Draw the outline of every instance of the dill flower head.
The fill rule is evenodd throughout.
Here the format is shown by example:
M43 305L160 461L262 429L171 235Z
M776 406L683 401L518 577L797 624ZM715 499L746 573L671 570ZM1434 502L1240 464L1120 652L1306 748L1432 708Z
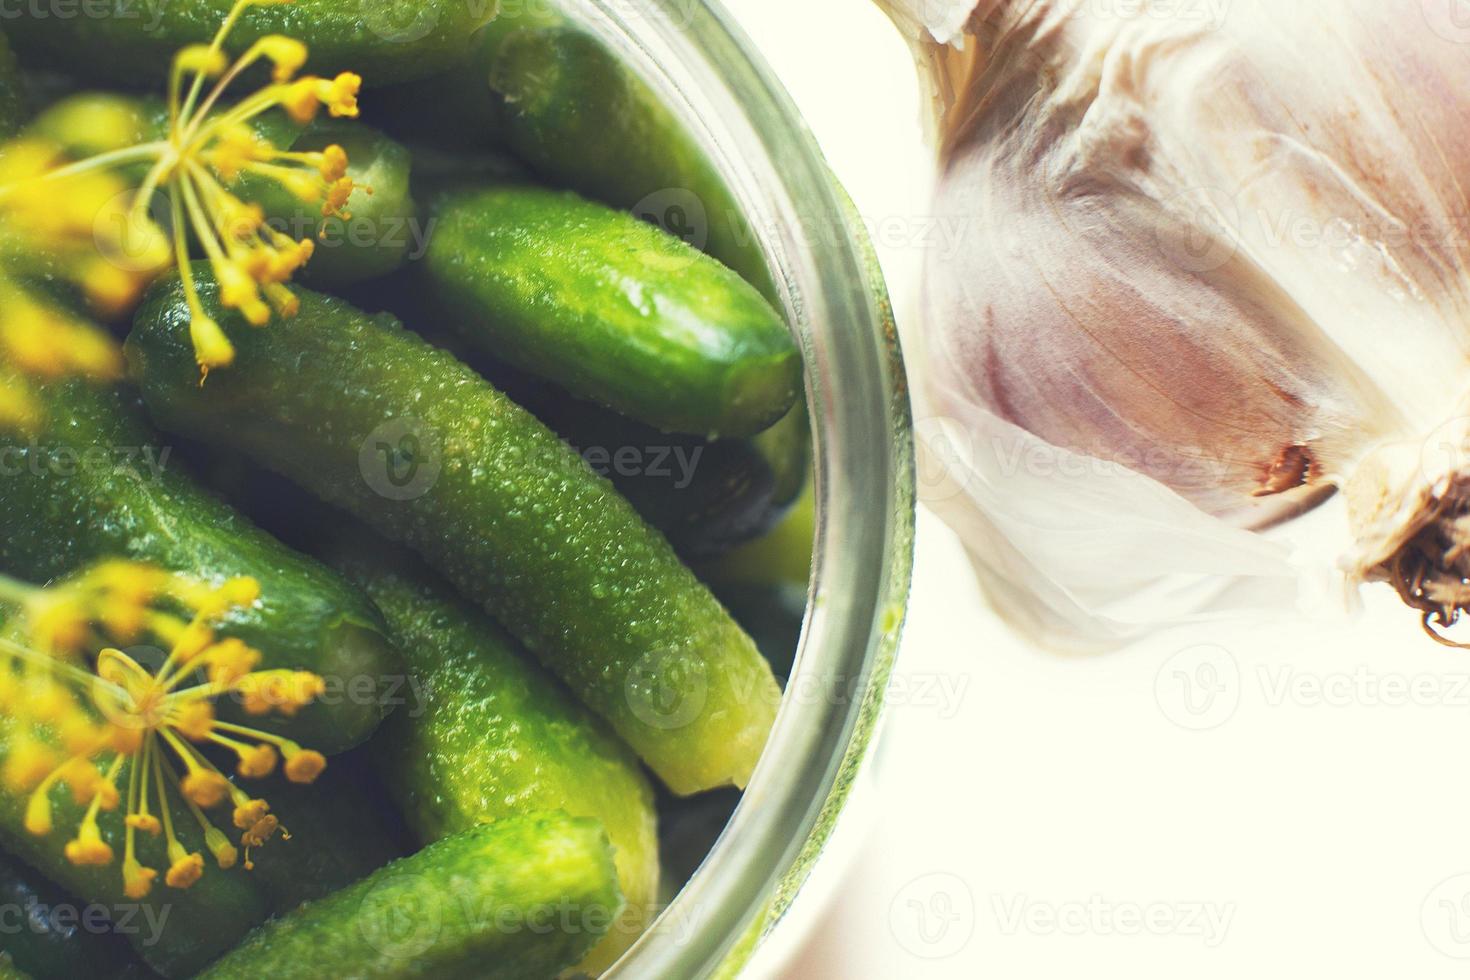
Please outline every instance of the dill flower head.
M127 896L137 899L148 895L161 871L168 887L187 888L205 874L205 856L181 843L175 822L180 809L198 826L213 864L227 870L252 851L284 830L265 799L254 797L225 775L216 760L229 759L242 780L262 779L281 769L289 781L310 784L325 767L325 758L289 739L218 718L214 705L221 696L236 696L247 714L294 714L323 693L323 679L307 672L257 669L261 654L238 640L216 635L216 625L225 617L260 600L256 582L243 577L212 586L133 562L109 562L61 584L43 589L0 577L0 601L13 612L0 635L0 709L9 721L9 736L0 747L0 792L25 795L25 829L38 836L54 833L54 794L67 791L86 810L63 848L66 859L78 865L111 865L117 856L100 829L104 814L119 813L124 844L121 871ZM107 642L129 643L156 639L168 648L159 665L151 669ZM227 807L234 840L206 811Z
M47 278L71 285L102 316L115 316L135 303L147 282L166 266L172 252L159 231L133 228L126 218L130 196L123 180L107 172L82 173L54 181L45 178L65 163L60 148L43 139L23 138L0 147L0 427L30 431L40 422L29 380L78 374L106 381L121 375L122 357L114 340L78 313L30 285Z
M224 51L226 39L246 7L282 0L237 0L210 44L186 46L174 57L168 79L168 126L163 139L126 142L127 127L106 116L106 106L85 126L101 146L110 132L126 141L77 162L59 161L57 147L37 138L21 138L0 149L0 311L0 373L15 378L52 369L109 376L120 367L115 347L92 328L38 298L17 303L28 256L35 256L79 285L102 313L113 316L134 306L141 288L172 262L182 279L191 311L190 333L202 374L231 363L235 350L219 324L202 310L190 269L191 233L220 286L221 301L256 326L297 311L298 301L285 285L312 256L316 244L311 239L296 240L268 226L262 207L242 197L243 176L275 183L303 202L319 206L323 216L342 216L353 187L346 154L337 144L309 153L279 149L251 125L261 114L278 109L303 125L325 108L333 117L356 117L360 77L347 71L332 78L297 76L309 54L301 42L278 34L261 38L232 61ZM33 412L21 383L5 385L11 396L0 396L0 424L25 425ZM263 65L269 67L269 83L231 105L222 100L239 76ZM165 233L148 211L158 194L165 196L172 230Z
M235 351L218 323L206 314L199 302L188 263L185 228L192 229L211 265L224 307L238 309L249 323L262 327L273 315L292 316L300 304L284 285L313 255L314 241L296 240L267 226L262 208L239 198L232 189L245 174L277 183L302 202L319 205L323 216L347 216L343 209L353 189L346 153L337 144L311 153L281 150L256 132L249 122L269 110L280 108L299 124L311 121L323 106L334 117L356 117L360 77L347 71L331 79L314 76L295 77L309 55L303 43L281 35L264 36L232 62L223 54L224 41L246 6L273 0L238 0L210 44L185 47L175 57L169 79L169 133L138 193L142 203L160 186L167 192L175 235L175 253L191 314L191 335L202 372L231 363ZM264 62L271 67L271 83L228 108L219 107L223 94L242 73Z

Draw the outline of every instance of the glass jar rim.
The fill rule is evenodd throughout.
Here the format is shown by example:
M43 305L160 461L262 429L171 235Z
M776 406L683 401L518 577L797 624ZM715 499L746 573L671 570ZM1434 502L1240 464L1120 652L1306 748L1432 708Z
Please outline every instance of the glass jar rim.
M802 641L770 742L735 814L704 863L657 921L615 966L609 976L689 978L737 972L789 905L823 848L873 736L908 597L914 523L913 450L908 400L896 334L880 271L860 222L787 94L725 9L705 0L581 0L571 14L645 80L702 147L727 184L767 263L806 362L806 391L813 429L818 526Z

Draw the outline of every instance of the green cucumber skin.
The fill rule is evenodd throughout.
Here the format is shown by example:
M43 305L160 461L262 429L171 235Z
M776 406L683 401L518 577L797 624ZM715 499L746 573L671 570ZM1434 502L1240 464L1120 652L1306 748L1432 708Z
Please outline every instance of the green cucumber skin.
M111 930L97 931L82 920L87 904L77 902L34 870L8 855L0 852L0 906L7 910L6 930L0 937L0 949L18 969L39 980L69 980L78 976L98 980L144 980L157 975L136 958L121 935Z
M389 710L377 693L402 671L378 612L364 596L322 565L286 548L196 485L173 465L164 465L156 475L141 461L121 466L77 463L79 453L118 462L117 454L147 449L160 461L158 437L147 427L134 395L73 380L45 384L42 393L49 431L36 442L0 441L11 474L0 480L0 569L26 580L45 583L107 558L129 558L212 581L243 575L255 576L263 591L259 604L223 619L219 631L252 645L262 652L262 667L309 670L321 674L328 682L328 694L290 720L273 714L247 720L250 725L279 732L323 753L337 753L361 742L376 729Z
M780 523L804 487L811 468L806 408L800 403L772 427L756 435L708 440L690 434L666 433L586 400L572 397L556 385L512 367L483 350L473 349L425 310L395 295L382 302L368 302L372 308L389 307L433 344L448 350L532 413L578 451L594 471L607 478L648 524L662 532L685 562L708 562L762 536Z
M764 429L791 409L801 385L801 360L783 321L755 289L730 270L676 238L636 218L572 194L519 184L442 195L432 209L436 226L422 268L466 342L563 387L661 429L703 435L748 435Z
M253 199L261 203L273 226L296 238L309 238L316 242L315 254L299 274L302 281L318 286L342 287L389 274L423 249L422 236L427 233L418 223L417 207L410 193L411 151L377 130L351 120L322 119L310 125L289 146L294 151L318 151L333 143L343 146L348 158L348 175L357 186L347 201L348 218L320 216L320 208L305 208L276 183Z
M205 874L187 891L172 890L162 880L168 863L162 842L146 836L139 841L139 859L160 872L149 897L140 901L125 896L121 866L124 840L122 808L99 815L100 836L114 849L114 861L108 866L78 866L67 861L62 850L82 819L84 810L63 786L52 791L54 830L46 836L31 835L24 827L26 795L0 791L0 846L85 903L137 910L127 939L139 957L160 974L174 979L191 975L232 946L270 914L269 901L259 887L239 868L224 871L215 866L203 844L195 819L174 794L170 796L175 831L186 848L206 855ZM14 723L7 715L0 715L0 751L7 748L14 735ZM118 786L126 788L130 762L121 769Z
M440 841L377 872L365 880L264 925L202 975L213 980L258 980L269 977L342 977L357 980L408 980L421 977L436 980L519 980L555 976L578 962L597 942L623 905L607 837L595 821L553 813L519 817L476 827Z
M376 542L370 548L350 547L330 560L371 597L383 613L423 696L423 703L399 710L384 728L379 769L420 841L432 842L479 824L533 811L558 810L599 820L615 847L620 880L630 916L599 950L598 969L610 965L637 937L657 897L659 877L657 821L652 790L632 753L528 656L497 624L454 594L413 557Z
M471 57L447 73L383 92L388 104L373 103L372 111L385 110L378 119L393 132L457 147L508 148L550 183L573 189L614 207L639 210L639 217L668 222L692 196L704 213L687 215L698 246L746 278L770 299L776 295L766 261L736 200L701 147L643 79L630 69L599 39L563 14L566 3L547 1L505 6L476 36Z
M0 33L0 139L7 139L19 132L27 116L25 82L5 34Z
M601 40L555 10L569 5L552 0L498 16L481 33L490 66L489 85L501 99L500 130L504 143L548 180L619 208L628 208L679 233L687 224L696 244L747 279L769 298L776 296L766 260L735 198L694 136L670 111L657 94ZM675 224L673 208L696 204Z
M187 336L187 310L177 283L163 284L144 302L124 350L154 418L167 429L233 446L424 556L442 575L499 621L617 731L672 789L685 794L748 779L774 719L780 691L753 643L651 528L556 435L461 363L383 317L367 317L340 300L302 289L300 314L257 331L218 311L216 287L206 282L201 297L237 344L237 362L199 387ZM426 441L408 473L423 476L411 500L391 500L368 483L371 438L380 438L390 424L399 464L413 444L396 438L406 424ZM674 705L670 693L693 692Z
M730 584L715 587L715 592L725 606L755 640L778 677L789 679L804 626L807 602L807 589L789 582L770 585Z
M297 0L288 4L253 6L246 10L228 38L227 50L238 55L265 34L284 34L303 42L311 49L306 71L328 77L345 70L359 73L368 87L426 77L469 55L472 34L493 15L495 4L476 0L422 0L407 6L372 0ZM162 87L173 56L182 46L211 42L235 0L170 0L156 4L134 0L101 0L102 8L89 4L85 16L62 17L28 6L5 24L20 57L52 65L102 82L130 88Z

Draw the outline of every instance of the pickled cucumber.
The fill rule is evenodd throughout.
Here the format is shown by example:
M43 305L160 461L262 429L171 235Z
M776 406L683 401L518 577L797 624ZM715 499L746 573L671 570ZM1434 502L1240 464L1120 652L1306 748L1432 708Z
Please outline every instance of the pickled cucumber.
M405 654L416 692L384 729L377 765L421 841L430 842L485 822L533 811L555 809L600 820L611 838L627 908L585 967L592 972L606 967L638 937L651 916L659 878L657 830L652 791L633 755L493 622L455 595L413 557L383 543L365 540L354 546L340 546L331 562L370 595L386 617L394 640Z
M326 680L326 693L294 718L271 715L251 720L255 727L278 732L325 753L340 752L366 739L390 710L380 694L403 671L377 611L363 595L320 564L291 551L199 488L145 423L135 395L71 379L38 386L49 430L36 441L0 436L0 461L6 476L0 480L0 568L19 578L42 584L102 559L123 558L145 562L211 582L246 575L256 578L263 592L256 606L234 611L221 621L219 630L261 650L263 667L314 671Z
M515 184L442 194L431 207L436 225L423 266L432 290L449 308L448 322L470 345L661 430L706 435L749 435L767 428L791 408L801 387L801 360L783 321L755 289L730 270L671 235L626 214L568 193Z
M383 869L359 883L268 923L201 975L210 980L257 980L274 977L351 977L357 980L459 980L523 980L553 977L581 960L606 932L622 905L609 840L595 821L553 813L518 817L473 828L438 842Z
M685 793L748 780L773 721L781 693L755 646L658 535L554 433L450 356L383 318L365 315L340 300L301 289L298 315L257 331L220 306L212 283L202 290L205 307L224 324L237 346L237 362L200 387L188 337L188 309L177 282L157 288L140 310L125 350L153 417L165 428L235 447L421 553L462 592L476 600L603 717L675 791Z
M411 80L431 75L468 56L474 32L494 15L496 4L477 0L420 0L408 5L378 0L294 0L290 3L257 4L246 9L229 37L228 50L239 53L267 34L286 34L310 47L310 71L325 76L348 70L360 74L368 86ZM4 20L14 46L25 60L43 63L96 80L132 89L163 84L173 54L185 45L210 43L235 0L168 0L159 3L136 0L95 0L83 10L54 8L43 4L21 4Z

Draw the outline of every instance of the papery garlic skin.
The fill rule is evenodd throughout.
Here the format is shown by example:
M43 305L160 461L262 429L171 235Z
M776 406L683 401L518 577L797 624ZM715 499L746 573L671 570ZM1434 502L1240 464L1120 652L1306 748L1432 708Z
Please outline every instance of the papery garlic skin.
M1272 542L1238 531L1283 522L1347 486L1353 527L1334 550L1350 580L1386 577L1404 543L1444 516L1444 494L1470 462L1470 429L1453 421L1470 414L1470 47L1429 16L1438 0L973 0L893 0L895 22L912 30L938 96L941 172L936 209L967 218L961 247L929 262L916 345L922 410L964 431L970 462L945 459L955 490L937 503L994 581L1025 565L1017 585L1066 623L1125 634L1150 619L1119 620L1109 612L1146 581L1157 591L1178 575L1225 585L1293 575ZM1053 454L1119 464L1113 474L1062 486L1005 473L997 459L1034 440ZM1065 542L1085 528L1110 529L1115 550L1131 528L1136 555L1073 554ZM1157 618L1184 616L1190 604L1174 590ZM1200 512L1196 517L1163 502L1177 494ZM1454 561L1436 558L1441 576L1460 577ZM1135 559L1145 571L1119 575Z

